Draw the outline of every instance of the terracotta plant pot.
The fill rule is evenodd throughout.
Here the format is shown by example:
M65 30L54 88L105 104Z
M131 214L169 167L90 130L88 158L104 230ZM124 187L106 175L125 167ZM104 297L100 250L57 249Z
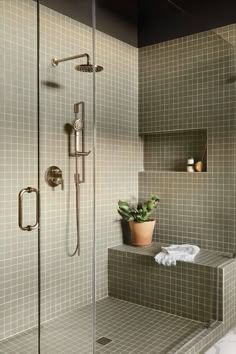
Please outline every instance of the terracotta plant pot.
M136 246L144 247L146 246L150 246L152 242L153 231L155 226L155 220L151 221L149 221L141 223L138 223L133 221L129 221L129 226L131 231L132 239L132 244Z

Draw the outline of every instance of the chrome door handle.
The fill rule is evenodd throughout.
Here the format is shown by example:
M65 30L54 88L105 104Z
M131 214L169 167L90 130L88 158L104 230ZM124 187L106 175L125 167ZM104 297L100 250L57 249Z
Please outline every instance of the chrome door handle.
M36 188L28 187L23 189L19 192L18 201L18 223L21 230L26 231L31 231L38 228L39 224L39 193L37 189ZM35 193L36 195L36 221L34 225L31 225L23 226L23 195L26 193Z

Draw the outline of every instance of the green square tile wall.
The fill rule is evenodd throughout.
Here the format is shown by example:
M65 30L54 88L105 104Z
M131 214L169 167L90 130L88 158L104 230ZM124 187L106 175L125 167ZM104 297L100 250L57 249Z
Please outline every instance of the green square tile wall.
M157 222L153 239L160 242L173 243L193 242L203 248L226 251L236 251L236 245L235 235L236 221L235 217L236 205L235 182L236 178L235 159L236 138L235 93L235 75L236 71L235 60L236 24L150 46L139 48L139 132L144 138L144 172L139 173L139 195L142 200L146 198L155 191L161 198L160 205L156 214ZM198 128L207 132L207 173L200 173L190 174L186 172L179 172L170 165L181 156L182 162L184 158L184 144L179 140L168 140L169 135L175 133L192 135ZM159 133L167 139L157 140ZM187 165L188 152L185 146L186 153L185 160ZM194 158L199 159L198 150ZM166 156L157 149L165 151Z

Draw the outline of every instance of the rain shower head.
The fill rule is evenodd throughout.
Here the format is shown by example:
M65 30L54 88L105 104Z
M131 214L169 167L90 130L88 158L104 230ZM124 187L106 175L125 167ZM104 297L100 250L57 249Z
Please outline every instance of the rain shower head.
M61 59L53 58L51 61L51 65L55 67L61 62L67 61L79 58L85 57L87 58L87 62L86 64L76 65L75 68L78 71L84 72L88 72L90 73L94 71L97 72L101 72L103 69L103 67L98 65L95 65L95 66L90 63L90 58L89 54L85 53L83 54L81 54L70 57L65 58Z
M95 66L89 63L85 64L82 64L75 66L75 70L83 72L87 72L90 73L94 71L96 72L100 72L103 71L103 67L98 65L95 65Z

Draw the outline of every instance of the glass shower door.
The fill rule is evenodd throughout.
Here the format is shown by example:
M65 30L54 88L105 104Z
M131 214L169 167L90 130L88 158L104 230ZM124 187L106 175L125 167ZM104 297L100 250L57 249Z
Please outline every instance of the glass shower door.
M81 1L69 1L54 2L45 0L40 2L39 6L40 28L40 45L39 54L40 58L39 83L40 109L40 177L41 209L40 248L41 264L41 354L67 353L93 353L93 285L93 229L94 225L93 218L93 110L93 74L89 65L93 62L93 46L92 1L87 1L83 7Z
M38 131L37 82L37 3L29 0L2 0L0 4L0 61L1 65L0 80L0 218L1 222L0 235L0 353L38 353L38 220L39 215L38 186Z

